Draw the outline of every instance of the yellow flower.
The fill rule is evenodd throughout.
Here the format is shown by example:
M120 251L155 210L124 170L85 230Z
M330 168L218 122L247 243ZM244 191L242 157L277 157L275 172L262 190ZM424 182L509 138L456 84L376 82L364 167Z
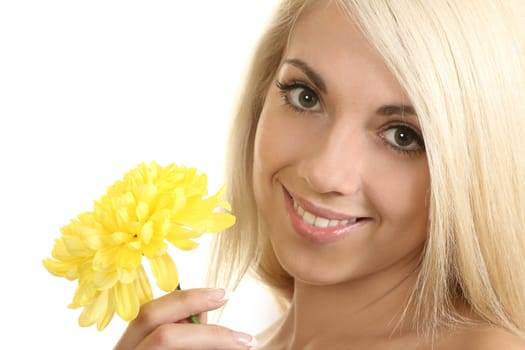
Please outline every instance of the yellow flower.
M179 285L177 267L167 251L169 243L182 250L190 250L198 246L195 239L206 233L216 233L234 224L236 218L229 213L231 209L229 203L220 199L224 189L207 198L207 175L198 173L195 168L180 167L173 163L163 168L154 161L149 166L143 163L124 175L123 179L115 182L101 199L94 202L94 211L80 214L61 230L62 236L55 241L51 257L43 261L44 266L52 275L79 281L70 308L83 308L78 320L81 327L96 324L99 330L105 329L115 313L128 322L137 316L140 306L153 298L151 286L142 262L143 257L148 259L150 268L158 287L165 291L172 291Z

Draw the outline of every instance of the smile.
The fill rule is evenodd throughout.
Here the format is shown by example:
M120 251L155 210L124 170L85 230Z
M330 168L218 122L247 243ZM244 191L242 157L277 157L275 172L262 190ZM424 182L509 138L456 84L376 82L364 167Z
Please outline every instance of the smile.
M292 227L297 234L313 243L324 244L335 242L341 240L370 222L371 218L346 215L316 206L301 198L297 198L284 189L284 197L289 219Z
M304 222L312 226L321 228L334 227L338 227L350 225L356 223L358 219L357 218L347 219L342 220L326 218L326 217L317 216L301 207L292 197L293 207L297 214L297 215L301 217Z

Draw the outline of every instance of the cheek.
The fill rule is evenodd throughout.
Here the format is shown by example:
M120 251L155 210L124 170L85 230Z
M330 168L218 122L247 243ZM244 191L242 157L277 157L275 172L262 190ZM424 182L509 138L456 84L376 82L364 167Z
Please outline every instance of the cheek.
M284 147L281 143L283 138L279 125L271 120L269 113L270 113L266 103L262 110L257 127L254 144L253 182L255 196L259 206L262 206L266 190L272 181L272 175L279 166L280 160L278 156L279 154L278 150Z
M429 189L429 178L425 160L421 160L422 164L410 164L404 163L401 167L399 162L390 162L387 167L382 168L382 175L377 175L369 181L374 181L375 186L368 182L368 199L372 204L379 218L379 225L376 233L371 240L375 242L372 246L376 255L381 260L377 262L380 266L383 262L380 257L390 257L390 259L396 259L410 252L418 251L427 238L429 207L428 193Z
M261 113L256 133L254 147L254 176L259 176L263 174L272 176L278 170L293 161L296 157L300 148L298 140L302 140L296 132L297 130L283 113L272 98L268 98Z
M404 226L408 229L412 227L415 230L425 230L428 220L428 212L429 200L428 196L430 184L426 161L422 159L409 166L399 166L393 165L385 168L380 172L384 175L377 177L376 183L378 184L373 192L375 202L379 209L382 219L391 223Z

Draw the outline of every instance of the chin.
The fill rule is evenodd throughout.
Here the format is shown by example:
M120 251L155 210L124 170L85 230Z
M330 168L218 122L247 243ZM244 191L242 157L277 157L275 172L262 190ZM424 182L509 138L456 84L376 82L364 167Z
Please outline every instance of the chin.
M335 257L330 258L321 254L317 254L299 249L292 249L276 249L275 253L280 264L287 273L295 280L302 283L313 285L331 285L338 284L361 277L365 274L362 270L357 268L358 266L344 259L342 260Z

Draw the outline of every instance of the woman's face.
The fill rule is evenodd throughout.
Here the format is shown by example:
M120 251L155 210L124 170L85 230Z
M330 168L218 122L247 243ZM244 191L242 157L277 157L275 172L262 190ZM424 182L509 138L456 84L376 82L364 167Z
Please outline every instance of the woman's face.
M275 83L269 88L256 133L254 169L254 189L257 203L278 259L286 270L297 279L316 284L339 283L385 271L405 272L414 268L427 235L429 176L423 141L418 120L403 90L386 67L378 53L373 49L351 21L334 3L318 6L304 13L297 23L275 78Z

